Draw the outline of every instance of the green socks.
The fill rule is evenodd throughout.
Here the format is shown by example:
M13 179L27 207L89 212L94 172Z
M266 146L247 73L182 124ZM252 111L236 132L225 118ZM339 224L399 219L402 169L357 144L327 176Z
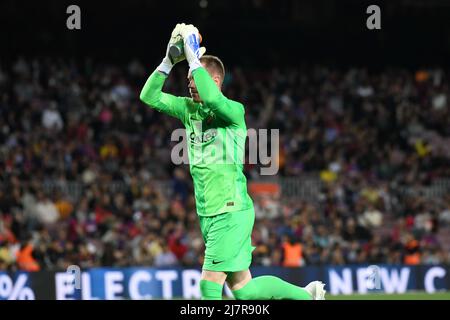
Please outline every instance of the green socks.
M200 283L201 299L204 300L222 300L222 295L223 285L218 284L218 283L206 280L201 280Z
M244 287L238 290L234 290L233 293L234 297L238 300L264 300L275 299L279 300L283 299L292 300L312 300L311 295L304 289L289 283L279 278L272 276L260 276L262 277L257 277L248 282ZM200 280L200 286L201 296L202 300L222 300L223 285L207 280Z
M272 276L260 276L262 277L257 277L248 282L243 288L233 291L234 297L238 300L262 300L277 299L300 300L312 300L311 295L304 289L289 283L279 278Z

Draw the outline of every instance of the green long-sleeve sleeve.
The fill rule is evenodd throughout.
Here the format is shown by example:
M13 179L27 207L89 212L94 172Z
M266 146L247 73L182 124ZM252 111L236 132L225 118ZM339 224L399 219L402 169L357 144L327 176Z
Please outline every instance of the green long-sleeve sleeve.
M167 76L160 72L156 70L149 76L140 94L140 99L145 103L156 110L177 118L181 120L184 124L186 115L186 110L190 101L190 99L186 97L179 97L162 92L162 88L167 77Z
M242 104L225 97L219 89L216 84L207 71L203 68L198 68L193 71L192 75L194 79L198 93L203 102L204 106L209 108L216 116L229 123L240 126L244 123L244 108Z
M163 85L168 76L158 71L153 72L146 82L140 94L140 99L145 103L156 110L178 118L182 121L186 130L185 136L187 141L190 171L193 178L197 213L201 216L212 216L227 212L241 211L252 207L253 203L247 192L246 178L243 172L243 163L247 130L244 117L244 108L242 104L226 98L221 92L204 68L199 68L192 73L200 96L203 102L199 103L194 102L192 98L184 97L178 97L162 92Z

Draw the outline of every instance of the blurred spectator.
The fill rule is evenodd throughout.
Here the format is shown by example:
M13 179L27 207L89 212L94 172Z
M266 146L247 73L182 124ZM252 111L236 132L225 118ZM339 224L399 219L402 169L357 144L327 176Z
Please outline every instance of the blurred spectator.
M293 236L289 236L291 237L286 237L282 245L283 251L283 260L282 265L286 267L298 267L304 264L302 253L302 246L299 242L295 240Z
M266 266L359 263L450 263L450 173L449 72L440 68L417 70L386 68L374 72L361 68L335 68L323 65L300 65L280 69L251 69L229 68L223 89L225 95L245 104L248 129L275 128L280 130L280 150L276 157L280 167L276 182L285 183L280 195L253 194L256 216L253 240L255 247L253 264ZM187 166L174 166L170 160L170 136L173 130L182 126L180 122L143 105L137 96L148 75L147 69L136 59L126 66L93 63L90 59L73 63L60 59L20 59L0 69L0 269L61 269L72 263L86 267L147 265L170 266L176 265L199 266L202 262L204 246L198 224L192 185ZM186 95L186 69L176 68L166 83L166 90L181 96ZM246 163L244 169L249 181L258 181L260 165Z
M169 247L167 245L163 244L162 248L162 252L159 253L155 258L155 266L158 267L165 267L174 266L178 264L177 259L174 253L170 251Z
M408 234L406 239L405 242L405 247L406 251L404 259L404 263L408 265L416 265L420 264L421 259L420 252L420 246L418 241L410 234Z
M24 242L19 249L16 254L16 259L18 266L21 270L27 271L31 271L31 272L40 270L40 266L39 265L33 256L33 246L32 244L28 242Z
M47 129L54 129L52 130L60 131L63 127L63 121L61 115L57 109L56 104L55 102L51 102L49 108L45 109L42 115L42 125Z
M54 224L59 218L59 214L56 206L43 192L39 192L37 200L35 207L35 215L39 222L47 226Z

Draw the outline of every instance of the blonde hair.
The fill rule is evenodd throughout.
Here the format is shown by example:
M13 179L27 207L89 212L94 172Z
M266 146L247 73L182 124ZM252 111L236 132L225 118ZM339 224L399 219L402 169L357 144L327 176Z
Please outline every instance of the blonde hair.
M205 55L200 58L200 61L204 64L206 69L209 71L217 73L220 77L223 82L225 75L225 70L223 62L216 56L210 55Z

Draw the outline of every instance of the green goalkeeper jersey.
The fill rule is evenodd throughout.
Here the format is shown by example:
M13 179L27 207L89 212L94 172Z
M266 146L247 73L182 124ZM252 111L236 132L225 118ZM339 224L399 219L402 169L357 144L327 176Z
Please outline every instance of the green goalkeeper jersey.
M202 103L195 103L192 98L184 97L177 97L161 91L167 76L158 71L153 72L145 84L140 96L141 100L154 109L180 119L185 126L191 175L193 179L197 212L201 216L212 216L223 213L244 210L253 206L253 202L247 192L247 185L246 178L243 172L243 164L247 131L244 116L244 109L243 105L224 96L204 68L197 68L192 74Z

